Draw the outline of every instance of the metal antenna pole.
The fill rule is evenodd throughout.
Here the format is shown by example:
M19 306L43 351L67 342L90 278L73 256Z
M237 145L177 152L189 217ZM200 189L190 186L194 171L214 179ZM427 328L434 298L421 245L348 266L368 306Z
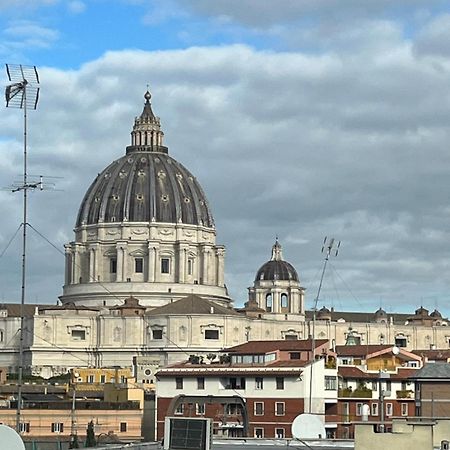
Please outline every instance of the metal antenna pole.
M334 256L337 256L341 242L337 241L333 238L329 239L325 236L323 243L322 249L322 253L325 253L325 257L318 290L314 303L313 311L312 330L311 335L312 347L311 351L312 355L312 360L310 373L309 400L309 413L312 414L312 401L313 395L312 391L313 385L313 372L315 360L315 327L316 315L317 307L322 287L327 264L332 253L334 250Z
M26 296L26 255L27 233L27 193L28 189L42 188L42 181L36 183L28 184L27 163L27 110L28 106L36 109L39 96L39 87L29 85L30 81L36 85L40 84L36 66L27 66L6 64L6 69L9 81L14 83L7 86L5 91L6 107L14 107L23 109L23 177L22 184L14 187L11 192L23 191L23 214L22 255L22 273L21 292L20 315L19 359L18 368L18 394L16 418L16 430L19 434L21 430L22 391L23 383L24 349L24 327L25 323L24 312L24 308ZM27 96L28 89L30 96Z

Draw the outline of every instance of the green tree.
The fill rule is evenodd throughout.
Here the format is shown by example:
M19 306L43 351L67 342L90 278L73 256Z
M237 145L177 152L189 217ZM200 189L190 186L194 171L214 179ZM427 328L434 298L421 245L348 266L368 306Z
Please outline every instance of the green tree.
M96 447L96 442L94 428L94 424L92 420L88 423L87 429L87 433L85 447L88 448L92 447Z

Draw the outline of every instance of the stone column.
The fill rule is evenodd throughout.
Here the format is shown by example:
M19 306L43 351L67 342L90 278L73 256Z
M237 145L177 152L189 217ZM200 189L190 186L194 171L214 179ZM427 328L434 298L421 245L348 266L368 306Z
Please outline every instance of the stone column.
M272 292L273 312L278 313L282 312L281 311L281 301L280 290L278 289L273 289Z
M186 275L186 252L187 246L186 244L182 244L180 243L178 247L178 282L181 283L185 283Z
M201 279L202 279L200 284L205 284L203 285L209 284L208 272L209 260L209 254L210 252L208 247L204 246L202 249L202 266Z
M72 257L73 273L73 281L72 279L73 284L79 284L80 282L81 268L81 261L79 245L75 243L73 247Z
M73 276L72 271L72 265L73 267L72 260L71 249L70 245L66 245L64 246L65 252L65 285L73 284L72 283Z
M217 265L216 276L216 282L217 286L219 286L223 287L224 285L224 269L225 250L222 246L216 249L217 262L216 260Z
M124 252L125 254L124 247L125 243L121 242L116 243L117 253L117 266L116 281L119 282L123 282L124 280Z
M96 261L95 263L96 257L96 252L94 248L90 248L89 251L89 277L88 282L91 283L96 281Z

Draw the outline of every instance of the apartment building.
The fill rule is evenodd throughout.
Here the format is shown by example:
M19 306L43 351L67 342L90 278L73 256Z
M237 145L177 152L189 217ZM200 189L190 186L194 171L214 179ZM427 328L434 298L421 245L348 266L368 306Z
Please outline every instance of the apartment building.
M419 356L400 348L387 345L350 345L336 347L339 380L338 403L338 415L337 438L354 438L354 423L366 421L378 422L379 426L387 429L391 429L393 417L410 417L415 415L414 396L414 382L411 378L422 364Z
M218 362L202 363L196 359L162 369L157 374L157 437L162 438L165 417L174 415L187 416L205 416L213 419L213 431L216 435L229 437L252 436L258 438L291 438L291 424L297 415L310 411L322 418L327 433L333 434L337 423L326 423L325 419L326 405L337 405L337 371L326 367L328 362L328 340L317 340L315 344L315 354L320 356L312 363L311 355L312 342L307 340L280 341L252 341L226 350Z

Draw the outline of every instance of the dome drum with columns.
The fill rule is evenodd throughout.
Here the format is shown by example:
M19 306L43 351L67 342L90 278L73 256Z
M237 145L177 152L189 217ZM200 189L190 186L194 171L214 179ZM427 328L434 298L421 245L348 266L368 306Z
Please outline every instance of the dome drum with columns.
M66 263L65 284L61 298L62 302L80 302L87 305L106 305L119 304L131 294L138 294L143 305L157 307L192 293L228 305L230 301L224 283L224 265L225 247L216 244L216 232L213 218L204 192L197 180L184 166L169 156L167 147L163 146L163 133L160 128L160 119L153 114L150 102L150 93L146 92L143 112L135 121L131 136L131 145L127 147L125 155L112 163L98 175L86 193L80 207L75 228L75 241L66 246Z

